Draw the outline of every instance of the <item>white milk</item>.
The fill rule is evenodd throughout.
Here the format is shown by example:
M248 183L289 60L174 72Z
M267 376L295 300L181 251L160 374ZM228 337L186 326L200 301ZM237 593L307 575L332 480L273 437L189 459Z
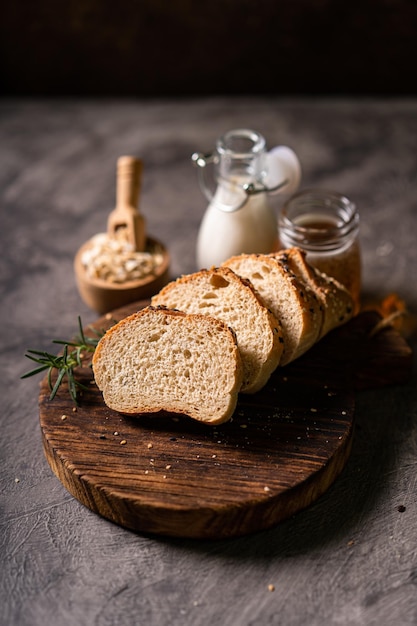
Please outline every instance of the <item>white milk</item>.
M219 184L214 196L207 209L201 223L197 241L197 264L199 269L219 265L231 256L242 253L267 253L272 251L276 245L277 235L277 222L275 214L270 205L266 193L260 193L248 196L243 206L235 211L224 210L223 206L238 202L242 196L241 185L238 190L233 182Z

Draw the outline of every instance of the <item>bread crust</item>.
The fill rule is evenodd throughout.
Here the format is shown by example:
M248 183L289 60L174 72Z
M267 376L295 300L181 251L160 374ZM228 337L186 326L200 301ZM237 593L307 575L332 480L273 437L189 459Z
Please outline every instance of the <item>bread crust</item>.
M349 320L352 316L354 309L354 304L352 296L346 288L336 279L321 272L308 263L306 252L297 247L293 247L271 255L281 263L289 266L299 279L309 286L316 295L321 305L323 313L322 322L318 339L320 339L332 330Z
M284 347L279 365L285 365L302 355L318 341L322 324L323 312L321 305L315 293L303 282L296 275L288 265L281 263L272 255L258 254L240 254L232 257L224 262L224 266L228 267L251 282L260 295L261 299L264 303L281 322L283 331Z

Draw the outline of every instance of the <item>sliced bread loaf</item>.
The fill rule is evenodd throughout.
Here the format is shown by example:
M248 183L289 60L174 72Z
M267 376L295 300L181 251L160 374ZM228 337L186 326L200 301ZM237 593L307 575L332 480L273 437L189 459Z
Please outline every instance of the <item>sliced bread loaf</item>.
M222 423L230 418L234 411L242 381L242 366L235 334L228 326L219 320L203 315L187 315L181 312L152 307L148 307L124 319L107 331L98 344L93 357L93 368L96 383L103 393L103 398L107 406L117 411L130 414L151 413L163 411L185 414L197 420L212 424Z
M281 263L271 255L255 254L240 254L225 261L223 266L228 267L241 276L249 280L259 293L264 303L281 322L284 341L284 348L279 365L284 365L299 357L315 344L319 337L322 324L323 312L318 298L305 283L300 281L288 265Z
M280 360L283 349L282 329L280 323L264 305L250 283L235 274L231 269L225 267L206 269L182 277L170 283L152 298L152 306L163 305L169 308L182 310L188 313L197 313L209 315L221 320L230 326L235 331L244 369L243 381L241 391L245 393L254 393L264 386Z
M288 266L291 271L294 272L298 279L308 285L315 294L320 302L323 313L323 317L319 337L321 338L333 329L349 320L352 316L354 309L354 303L351 295L347 289L339 282L335 279L326 275L310 265L306 259L306 253L299 248L295 247L272 254L281 263Z

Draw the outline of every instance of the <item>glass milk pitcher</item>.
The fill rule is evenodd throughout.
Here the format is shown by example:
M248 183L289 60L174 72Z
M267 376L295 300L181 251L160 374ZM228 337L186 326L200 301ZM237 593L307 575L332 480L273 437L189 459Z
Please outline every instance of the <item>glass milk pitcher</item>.
M277 219L269 201L269 194L282 192L288 194L294 193L298 188L301 176L301 167L296 154L287 146L278 146L267 152L265 139L260 133L247 129L236 129L228 132L217 140L215 152L208 154L195 153L191 158L198 169L200 186L209 203L202 220L198 234L196 255L198 269L219 265L232 256L242 253L270 253L277 247ZM207 165L214 165L214 181L217 186L213 194L207 182Z

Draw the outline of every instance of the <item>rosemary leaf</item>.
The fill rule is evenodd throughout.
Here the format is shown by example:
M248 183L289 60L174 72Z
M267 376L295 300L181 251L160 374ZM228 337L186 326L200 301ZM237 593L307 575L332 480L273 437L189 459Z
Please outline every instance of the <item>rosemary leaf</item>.
M91 337L86 336L84 332L80 316L78 316L78 326L79 336L72 341L58 340L53 340L52 343L62 345L63 349L62 354L55 355L45 351L29 349L24 356L38 364L39 366L22 375L21 378L23 379L48 370L47 378L50 391L50 400L53 400L57 392L64 380L66 380L70 397L77 406L78 402L78 389L88 390L86 386L77 381L74 370L78 367L83 367L83 353L94 353L99 341L104 334L106 330L98 330L91 328L95 336ZM57 377L55 383L53 383L53 375L56 371Z

